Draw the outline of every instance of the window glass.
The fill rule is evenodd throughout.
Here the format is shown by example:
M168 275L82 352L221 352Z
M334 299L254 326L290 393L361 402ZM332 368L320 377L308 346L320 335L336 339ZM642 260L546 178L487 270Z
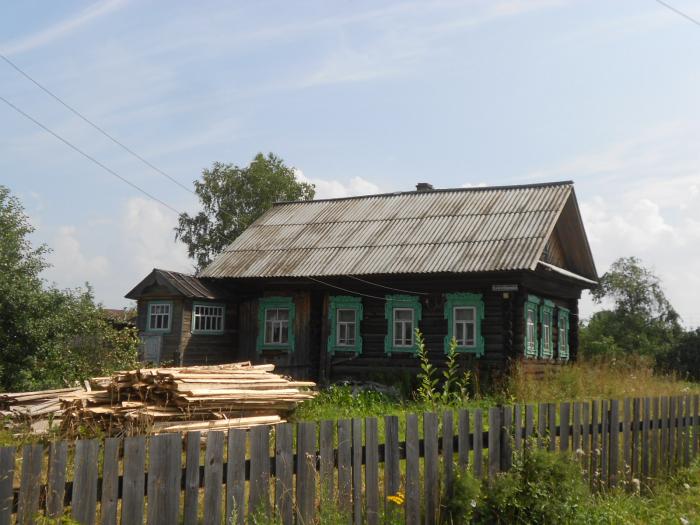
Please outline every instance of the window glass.
M533 308L528 308L527 313L527 337L528 351L534 354L535 346L535 312Z
M286 344L288 340L289 309L285 308L268 308L265 312L265 344Z
M408 347L413 345L413 317L414 313L413 309L407 308L394 308L394 346L404 346Z
M352 346L355 344L356 322L356 311L353 309L337 309L337 344L340 346Z
M149 305L149 321L148 326L149 330L161 330L159 331L169 330L170 326L170 311L171 305L168 303L153 303Z
M193 332L218 332L223 331L224 308L223 306L194 304L193 312Z
M475 340L476 326L476 307L454 307L454 336L459 347L474 347L476 342Z

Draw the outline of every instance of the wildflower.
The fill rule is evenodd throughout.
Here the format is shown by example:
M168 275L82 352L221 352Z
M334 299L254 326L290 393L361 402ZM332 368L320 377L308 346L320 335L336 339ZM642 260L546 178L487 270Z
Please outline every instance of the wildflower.
M690 490L691 487L690 486L688 483L684 483L683 486L686 490Z
M576 455L580 457L585 455L585 451L581 448L578 448L576 451Z
M474 499L473 498L470 502L470 504L472 508L476 508L477 504L476 500Z
M633 485L633 489L635 493L639 493L641 484L639 479L635 478L634 477L631 481L632 485Z
M405 501L405 497L403 493L403 492L400 491L396 493L396 494L388 496L387 499L393 503L397 505L403 505Z
M682 525L689 525L690 523L690 522L687 518L683 517L680 517L680 521Z

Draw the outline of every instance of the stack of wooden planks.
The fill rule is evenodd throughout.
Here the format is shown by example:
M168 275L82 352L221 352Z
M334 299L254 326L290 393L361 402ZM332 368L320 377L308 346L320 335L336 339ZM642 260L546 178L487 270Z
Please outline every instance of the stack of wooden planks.
M81 425L93 425L111 434L197 430L205 432L212 429L245 428L256 425L280 423L301 402L314 397L314 383L293 381L273 373L274 365L255 365L246 362L227 365L144 369L116 373L108 378L95 378L90 381L91 390L64 397L61 406L64 413L64 427L69 428Z
M83 393L83 388L68 388L31 392L9 393L0 393L0 416L7 417L11 419L29 419L52 416L59 416L62 412L62 399L70 399L75 396L79 396Z

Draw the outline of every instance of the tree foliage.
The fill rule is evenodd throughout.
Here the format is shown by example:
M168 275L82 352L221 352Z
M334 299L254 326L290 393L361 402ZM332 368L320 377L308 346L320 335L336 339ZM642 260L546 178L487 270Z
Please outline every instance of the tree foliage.
M198 269L202 269L218 254L261 215L277 201L310 200L315 196L315 190L313 184L297 181L293 168L286 166L283 160L271 153L266 156L259 152L247 167L240 167L232 164L214 163L211 168L203 171L202 180L194 183L202 210L195 215L181 214L176 229L176 238L187 244L189 256L195 260Z
M64 386L94 375L101 375L123 367L132 367L136 361L138 340L135 330L118 331L108 322L99 306L95 302L90 288L64 291L46 285L39 273L47 267L45 256L48 250L45 246L33 248L28 237L33 231L20 203L5 187L0 186L0 388L6 390L26 390Z

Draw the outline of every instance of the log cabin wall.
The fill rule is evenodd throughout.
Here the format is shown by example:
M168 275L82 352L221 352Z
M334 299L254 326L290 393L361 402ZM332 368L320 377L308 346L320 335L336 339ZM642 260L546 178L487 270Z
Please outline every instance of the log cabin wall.
M187 299L183 303L182 326L181 341L178 349L180 358L179 363L185 366L229 363L241 360L237 354L238 338L238 305L232 302L208 301ZM224 333L209 334L203 333L193 333L192 316L194 303L199 304L215 304L224 306Z
M157 286L151 286L137 302L137 315L136 326L143 335L155 335L148 330L148 303L155 301L164 301L172 304L172 309L170 325L170 329L168 332L157 334L162 336L161 350L160 357L162 361L168 361L175 362L179 355L181 336L183 328L183 319L184 301L182 297L177 295L173 295L171 291L163 287Z

